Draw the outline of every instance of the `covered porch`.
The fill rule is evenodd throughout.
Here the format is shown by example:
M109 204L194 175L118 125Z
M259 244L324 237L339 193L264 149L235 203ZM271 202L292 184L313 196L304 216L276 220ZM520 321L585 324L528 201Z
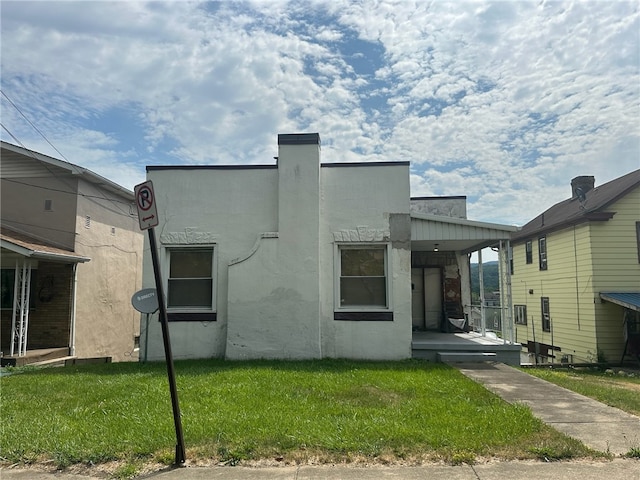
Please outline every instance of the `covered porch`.
M0 231L2 275L1 345L1 366L19 366L73 357L75 346L75 325L76 265L90 260L85 257L77 256L72 252L50 245L45 242L27 235L3 227Z
M414 358L424 358L434 361L461 362L493 360L519 366L521 345L515 342L511 296L510 265L510 236L518 227L469 220L463 218L412 211L411 215L412 285L412 323L413 327L412 354ZM499 268L499 299L497 304L485 300L482 278L482 249L490 248L497 252ZM472 300L470 258L477 251L480 274L480 299Z
M482 335L476 332L458 332L454 333L432 332L413 332L412 339L412 357L435 362L447 362L452 363L494 361L516 366L520 365L521 355L521 345L517 343L506 342L494 335L488 334Z

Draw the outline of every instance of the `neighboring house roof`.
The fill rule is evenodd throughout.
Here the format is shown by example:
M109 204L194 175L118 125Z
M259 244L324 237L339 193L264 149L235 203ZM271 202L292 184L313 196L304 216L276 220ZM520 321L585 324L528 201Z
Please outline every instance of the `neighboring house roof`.
M90 258L77 255L73 252L52 246L43 241L30 236L23 233L17 232L2 225L0 228L0 239L1 247L14 253L27 257L40 260L57 261L62 261L70 263L82 263L90 261Z
M47 166L47 170L49 174L56 173L64 173L81 177L93 184L131 200L135 198L133 192L85 168L21 147L3 141L1 142L2 154L2 166L1 177L6 178L33 176L41 176L40 170L35 167L25 163L25 157L28 157Z
M559 230L570 226L589 221L606 221L613 217L615 213L606 210L611 204L623 197L634 189L640 187L640 169L596 187L586 192L584 201L580 201L577 197L568 199L556 204L539 215L522 227L520 231L512 236L512 242L519 242L544 234Z
M617 304L629 309L640 311L640 292L601 292L600 295L601 299Z
M433 250L435 246L442 251L459 251L467 253L498 244L500 240L508 240L513 233L518 231L518 227L514 226L482 222L454 217L411 212L411 234L412 248L418 250Z

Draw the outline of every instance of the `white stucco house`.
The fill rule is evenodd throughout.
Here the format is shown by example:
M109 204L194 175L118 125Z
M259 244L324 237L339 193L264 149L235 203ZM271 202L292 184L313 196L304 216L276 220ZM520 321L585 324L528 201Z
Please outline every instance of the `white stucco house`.
M317 133L279 134L277 163L268 165L216 166L147 166L147 179L152 181L160 223L155 229L164 284L173 355L176 359L220 357L230 359L268 358L307 359L330 357L365 359L398 359L432 355L421 341L443 345L442 335L454 336L448 317L463 319L470 305L469 254L478 249L507 242L514 227L466 220L465 197L410 198L409 162L357 163L320 163L320 138ZM165 354L157 314L141 316L141 360L162 360ZM154 276L148 247L144 250L143 287L154 288Z

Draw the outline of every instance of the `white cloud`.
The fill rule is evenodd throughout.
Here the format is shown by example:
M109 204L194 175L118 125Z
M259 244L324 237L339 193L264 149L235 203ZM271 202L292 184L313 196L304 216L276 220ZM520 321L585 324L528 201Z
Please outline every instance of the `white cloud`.
M637 2L437 2L328 0L307 2L264 1L201 4L188 2L2 2L2 89L68 158L130 187L127 178L144 177L144 163L269 163L276 153L275 134L298 131L318 131L323 139L323 161L411 160L413 195L468 195L470 218L507 223L522 223L567 195L571 176L594 173L598 184L640 167L640 37L640 14ZM3 98L3 124L31 148L47 145ZM376 74L359 74L360 62L369 62Z

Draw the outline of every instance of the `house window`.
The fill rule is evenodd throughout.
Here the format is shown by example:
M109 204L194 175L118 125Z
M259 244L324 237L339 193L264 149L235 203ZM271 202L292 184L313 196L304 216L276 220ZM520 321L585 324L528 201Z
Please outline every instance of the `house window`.
M184 247L168 249L169 259L169 271L167 301L168 311L197 312L215 312L214 271L214 247ZM188 319L207 320L203 318L185 317L178 318L175 316L169 320L183 320Z
M551 332L551 321L549 303L549 297L541 297L541 308L542 328L544 332Z
M526 242L525 246L526 260L526 264L533 264L532 241L530 240Z
M514 267L513 251L513 247L509 246L508 250L508 254L509 270L510 275L514 275L515 272Z
M13 309L15 280L15 269L0 269L0 309ZM29 310L35 310L37 299L37 269L31 269L30 279Z
M343 245L336 246L335 265L336 276L335 287L335 305L334 320L346 320L393 321L393 313L391 309L391 287L389 279L389 245Z
M526 305L514 305L514 318L515 324L520 325L527 325L527 310Z
M546 237L544 236L538 239L539 262L539 270L547 270L547 246Z
M388 308L387 281L387 254L385 246L367 247L351 247L341 246L340 251L340 258L339 265L340 269L339 294L339 308Z

